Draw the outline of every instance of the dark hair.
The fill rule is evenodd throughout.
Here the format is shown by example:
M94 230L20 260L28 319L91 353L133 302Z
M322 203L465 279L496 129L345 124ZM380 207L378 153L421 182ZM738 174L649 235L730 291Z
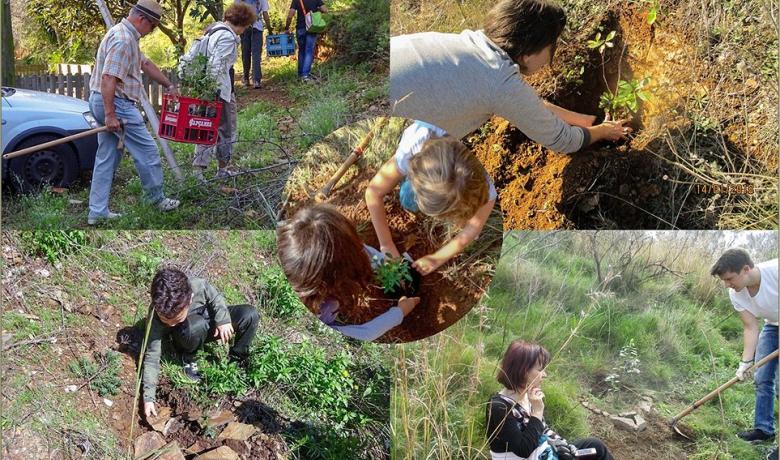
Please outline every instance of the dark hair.
M732 248L723 253L712 267L709 273L713 276L719 276L729 272L739 273L742 269L746 265L753 269L754 264L750 256L747 251L741 248Z
M518 61L520 56L536 54L548 46L552 45L551 59L554 54L557 41L566 25L566 13L558 4L548 0L500 0L487 14L484 24L484 31L488 38L505 51L513 60Z
M550 355L548 351L540 345L527 342L520 340L515 340L510 344L505 353L501 363L499 371L496 378L505 388L515 391L519 391L524 388L527 383L527 374L538 364L543 368L550 362Z
M150 291L152 306L159 316L166 318L173 318L180 314L183 309L188 308L192 290L187 276L180 270L173 268L163 268L156 273L153 279Z
M238 27L249 27L257 20L257 16L255 10L247 4L242 2L243 3L234 3L228 7L224 14L224 20Z
M353 224L334 207L326 204L317 204L300 210L277 230L278 257L283 270L291 285L308 309L318 315L320 303L328 298L337 300L343 304L355 305L373 280L373 271L367 254Z

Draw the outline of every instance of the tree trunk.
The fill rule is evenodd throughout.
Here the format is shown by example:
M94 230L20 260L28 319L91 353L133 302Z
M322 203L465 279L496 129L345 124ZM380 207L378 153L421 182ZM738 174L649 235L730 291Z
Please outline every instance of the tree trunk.
M0 15L2 18L2 44L1 48L2 60L2 73L0 80L3 86L13 86L15 82L15 55L13 39L11 14L10 5L10 0L2 0L2 8L0 11Z

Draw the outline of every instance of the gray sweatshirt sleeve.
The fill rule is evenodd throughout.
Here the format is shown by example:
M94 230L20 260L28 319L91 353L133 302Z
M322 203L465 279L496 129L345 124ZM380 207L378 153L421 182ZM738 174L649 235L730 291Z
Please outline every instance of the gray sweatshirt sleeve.
M160 321L155 313L152 318L152 324L149 335L143 363L142 382L143 402L155 402L156 387L158 383L160 370L161 345L163 334L165 327Z
M496 97L494 101L495 114L503 117L519 129L532 140L554 151L565 153L573 153L588 145L590 135L585 129L569 125L544 106L543 102L534 89L526 83L518 78L509 78L496 92Z
M388 311L365 323L360 325L330 325L336 330L349 337L366 341L372 341L377 339L393 328L401 324L403 320L403 313L400 308L396 306L389 309Z

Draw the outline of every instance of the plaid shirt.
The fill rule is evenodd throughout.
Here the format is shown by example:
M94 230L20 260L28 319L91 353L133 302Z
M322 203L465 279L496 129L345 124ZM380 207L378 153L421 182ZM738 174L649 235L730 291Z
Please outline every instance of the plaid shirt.
M141 66L147 59L140 50L139 46L140 34L126 18L111 28L103 39L98 49L95 68L90 80L90 90L100 92L101 79L103 75L111 75L118 78L115 95L124 98L139 102L143 96L141 70Z

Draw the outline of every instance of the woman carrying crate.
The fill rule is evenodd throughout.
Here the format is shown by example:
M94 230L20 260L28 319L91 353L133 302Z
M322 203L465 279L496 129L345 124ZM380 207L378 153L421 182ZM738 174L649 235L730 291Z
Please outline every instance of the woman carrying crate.
M318 33L313 33L307 29L306 18L307 13L320 12L325 13L329 12L322 0L292 0L285 27L286 32L290 30L290 26L293 16L297 15L296 22L296 34L298 46L298 77L303 81L309 81L311 69L313 64L315 46L318 38Z
M227 178L236 174L228 169L233 150L233 142L236 137L237 111L235 94L233 90L233 70L232 65L236 61L239 37L245 30L253 25L256 20L256 14L253 8L245 3L234 3L224 12L224 21L215 23L209 27L206 36L209 67L216 75L219 87L219 97L223 103L223 113L220 121L216 146L197 145L193 162L194 175L200 180L204 180L204 172L210 162L215 150L218 162L217 178Z

